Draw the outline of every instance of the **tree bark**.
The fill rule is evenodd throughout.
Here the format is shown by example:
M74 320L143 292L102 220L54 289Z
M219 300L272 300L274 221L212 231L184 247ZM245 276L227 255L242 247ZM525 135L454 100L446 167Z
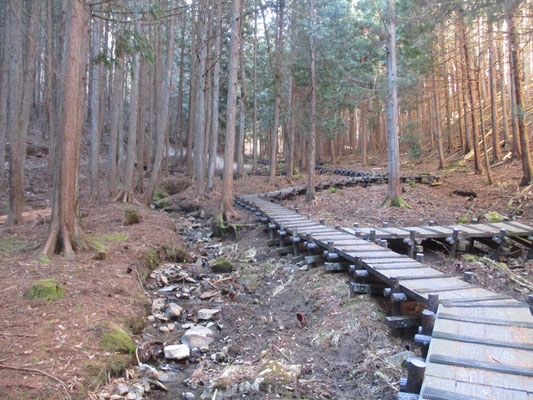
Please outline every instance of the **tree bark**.
M315 149L316 127L316 88L315 55L314 30L315 28L315 9L314 0L310 0L309 11L310 9L310 35L309 39L310 45L310 86L311 90L310 101L310 129L308 145L308 176L306 192L306 201L312 201L315 197Z
M2 56L0 68L0 81L4 83L0 87L0 191L4 188L5 184L4 180L5 168L6 144L8 136L7 132L8 128L7 124L8 118L8 99L12 91L10 90L8 81L9 77L9 68L11 56L10 39L11 26L10 7L9 2L5 2L3 37Z
M10 73L16 74L23 79L18 86L21 90L20 95L16 95L13 111L15 114L13 118L13 136L11 142L9 162L9 208L7 224L23 222L22 212L24 205L24 176L27 138L30 122L30 114L35 83L35 69L37 54L37 44L40 27L41 2L31 2L31 8L29 32L27 38L26 60L22 75L10 69ZM19 0L11 2L13 16L16 20L12 20L11 29L13 33L12 40L21 39L20 33L23 29L19 25L22 16L23 4L18 7ZM17 42L11 42L11 48L15 50L11 57L17 60L10 67L15 68L22 68L22 39ZM9 90L15 90L12 86Z
M253 173L257 172L258 151L257 136L257 13L254 13L254 27L253 50L253 134L252 153L252 157ZM255 0L254 3L255 6Z
M493 31L493 25L489 16L488 27L488 53L489 57L488 61L489 65L489 81L491 104L491 117L492 137L493 157L493 161L497 161L502 159L502 154L499 142L500 142L498 122L498 117L496 101L495 74L495 61L494 54Z
M239 38L240 38L238 24L240 16L241 4L241 0L233 0L232 7L230 48L228 72L228 82L227 103L226 108L227 112L226 123L226 139L224 157L224 166L221 205L221 213L224 219L230 218L233 214L233 173L235 137L236 115L237 87L238 64Z
M439 106L437 96L437 89L436 85L435 72L433 72L433 101L435 120L435 131L436 135L438 152L439 164L439 169L443 169L444 165L444 157L443 144L440 124L439 117Z
M387 0L387 29L388 33L387 44L387 73L388 77L387 114L388 157L388 182L387 195L384 204L388 205L401 206L406 204L401 198L399 158L398 121L397 79L396 42L396 25L395 0Z
M220 64L221 46L222 24L222 0L217 0L216 32L214 56L213 75L212 100L211 129L211 133L209 153L209 165L206 191L212 191L214 187L214 183L216 168L216 163L218 146L219 126L219 102L220 80Z
M118 146L119 116L123 111L123 80L125 71L124 70L125 63L123 58L120 58L115 66L115 72L114 74L111 107L111 114L110 135L108 161L108 185L107 189L110 197L115 197L117 190L117 180Z
M97 62L97 57L100 53L101 47L101 27L99 21L95 19L92 24L91 47L91 58L92 70L90 86L91 86L90 92L91 98L90 102L91 106L91 143L90 166L90 201L98 200L100 196L98 173L99 174L100 149L101 129L101 125L100 102L101 92L103 88L101 82L102 78L102 67L100 62Z
M528 132L526 128L526 113L524 107L524 98L521 80L523 74L519 51L519 44L517 36L515 21L515 15L518 10L519 1L514 0L508 18L511 66L511 70L514 86L515 109L517 113L518 127L518 132L521 149L523 176L521 180L520 185L524 186L529 185L533 182L533 166Z
M161 98L161 108L159 111L156 128L156 142L154 162L152 166L152 170L151 179L146 190L144 200L146 204L150 204L159 181L164 154L166 139L168 134L169 122L169 112L170 88L173 68L174 48L174 17L171 16L167 28L167 49L165 71L160 92ZM175 7L175 0L171 1L171 8Z
M237 178L241 178L245 175L244 166L244 146L245 136L246 114L246 99L245 76L244 49L244 45L243 28L245 20L244 15L241 20L241 25L240 32L241 36L240 43L240 70L241 74L240 83L240 90L241 94L240 99L240 108L239 115L240 119L239 124L239 131L236 149L237 151Z
M58 183L54 189L56 193L52 209L52 215L48 237L41 250L44 255L48 256L54 253L62 252L67 256L72 255L75 251L88 248L89 244L80 228L77 217L78 187L78 177L82 131L83 112L85 96L82 90L85 77L86 58L84 42L87 32L88 14L82 0L71 0L72 9L69 22L68 61L64 87L64 108L61 133L61 152Z

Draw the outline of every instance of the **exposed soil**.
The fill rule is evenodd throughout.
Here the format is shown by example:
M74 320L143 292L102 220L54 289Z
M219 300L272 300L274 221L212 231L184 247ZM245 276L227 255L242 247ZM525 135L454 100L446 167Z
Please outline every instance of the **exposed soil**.
M36 216L22 226L6 227L0 224L0 292L2 329L0 333L0 397L8 399L110 398L118 381L136 382L136 354L110 352L101 346L101 324L112 320L132 333L140 347L139 360L157 366L170 380L168 393L153 388L149 395L154 398L175 398L182 392L209 395L227 393L226 398L243 398L243 392L229 394L228 389L236 385L251 384L268 362L300 366L298 380L277 375L247 398L394 399L400 377L404 372L394 356L411 347L413 332L394 332L384 322L388 304L379 298L363 296L350 299L346 274L325 274L322 268L308 269L286 257L281 258L266 243L267 236L249 213L236 209L239 237L211 238L211 219L218 211L219 187L212 193L196 200L194 190L184 178L176 177L178 192L165 199L167 213L143 207L106 202L87 203L86 176L81 174L82 227L91 238L106 247L109 258L97 261L95 252L84 252L71 259L56 256L49 260L38 257L37 250L47 233L46 216ZM452 160L446 170L435 171L433 158L403 165L402 174L440 173L443 183L439 186L403 184L404 197L413 209L380 208L387 186L383 185L319 192L313 203L305 203L303 196L281 203L325 220L328 225L350 226L357 221L363 226L423 224L430 219L442 224L452 224L463 218L480 217L487 211L496 211L525 223L533 224L533 188L517 187L521 174L519 162L506 162L493 170L498 185L488 186L484 177L471 174L471 162L463 166ZM514 276L490 261L490 248L479 248L476 258L450 260L445 246L426 245L426 262L438 269L459 275L465 270L475 270L481 285L523 299L532 288L512 280ZM206 353L197 354L184 363L164 361L159 354L164 344L178 343L188 323L197 323L197 311L202 308L221 308L214 321L215 339ZM184 271L195 281L183 281L171 296L186 311L170 333L160 332L165 321L154 320L144 328L152 299L160 296L160 274L171 264ZM27 172L27 211L48 209L50 188L42 177L47 164L38 151L29 158ZM257 193L288 187L285 177L278 177L270 184L266 176L251 176L235 181L235 194ZM165 244L179 244L186 241L189 254L187 262L165 261L146 281L154 252ZM51 277L66 288L66 297L56 300L29 300L25 296L35 281ZM523 247L517 247L504 259L515 275L532 282L533 264L525 259ZM214 274L206 265L221 255L239 263L236 270L228 274ZM121 226L125 209L134 209L142 215L141 224ZM342 159L342 168L363 169L352 159ZM475 191L478 197L472 198L451 194L455 190ZM368 170L386 172L383 161L376 161ZM5 192L0 193L0 207L5 209L7 201ZM305 315L306 326L298 325L297 312ZM338 177L318 174L317 180L331 181ZM229 365L237 367L230 379L225 373ZM249 249L257 249L251 261L244 253ZM206 291L216 292L210 299L199 297ZM187 289L190 297L175 297ZM303 175L294 184L305 183Z

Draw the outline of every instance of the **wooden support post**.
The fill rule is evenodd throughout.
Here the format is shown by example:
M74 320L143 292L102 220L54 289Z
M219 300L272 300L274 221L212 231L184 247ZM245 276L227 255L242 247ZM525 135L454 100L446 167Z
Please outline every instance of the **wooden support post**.
M297 207L296 206L295 211L298 215L299 213L299 208Z
M528 297L527 301L529 306L530 312L533 316L533 294L529 294Z
M376 231L375 229L371 229L370 232L369 240L374 243L376 242Z
M464 274L464 280L468 283L469 283L473 284L475 279L475 273L471 271L465 271Z
M297 228L294 228L293 233L292 239L293 247L293 252L295 256L298 256L300 254L299 247L300 241L301 243L301 238L298 236L298 232Z
M360 228L359 227L359 223L358 222L354 222L353 227L356 229Z
M405 241L408 243L409 247L409 254L408 252L409 257L414 259L415 257L416 236L416 231L414 230L410 230L409 233L409 239Z
M422 324L420 328L421 328L419 333L423 334L424 335L431 335L433 331L433 328L435 320L435 314L434 312L427 309L424 309L421 314L421 320Z
M452 237L450 239L451 248L450 253L451 257L456 257L458 241L459 241L459 230L457 229L453 229Z
M401 306L400 301L396 301L395 302L396 298L393 294L400 294L400 289L399 278L397 277L391 277L391 287L392 291L391 296L391 307L392 315L397 316L397 315L401 315Z
M284 225L282 224L281 223L280 228L278 231L279 237L279 247L284 247L285 245L285 236L287 235L287 231L284 229Z
M506 230L502 228L496 237L495 235L492 239L497 245L496 249L494 253L494 258L499 261L500 259L504 244L505 244Z
M435 221L431 220L428 221L428 226L434 226L435 225Z
M389 226L389 222L383 222L383 227L386 228Z
M268 225L270 232L269 238L272 240L274 239L274 231L276 228L277 227L276 224L272 223L271 223Z
M424 254L422 253L416 253L416 261L422 263L423 263L424 259Z
M435 313L437 312L439 303L439 295L430 293L429 295L428 293L428 303L429 301L428 308L429 310L434 312Z
M319 222L321 225L325 225L325 221L322 217L319 221Z
M533 259L533 236L528 236L528 238L527 238L530 243L530 247L527 255L527 259L529 260Z
M424 377L426 366L424 359L418 358L413 357L408 360L408 367L407 365L408 372L408 376L405 390L409 393L420 393L420 391Z

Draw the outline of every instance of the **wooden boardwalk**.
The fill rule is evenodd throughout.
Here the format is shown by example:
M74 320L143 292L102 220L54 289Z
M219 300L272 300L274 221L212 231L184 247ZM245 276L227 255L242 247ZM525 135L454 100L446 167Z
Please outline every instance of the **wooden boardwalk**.
M280 238L280 245L291 244L297 249L307 249L309 255L321 252L324 259L341 266L351 264L347 269L354 277L370 275L381 282L385 288L383 292L391 298L392 321L409 321L401 315L401 303L408 300L415 300L427 306L416 341L426 345L427 357L423 360L410 360L408 380L401 385L404 390L398 398L441 399L533 399L533 320L528 304L517 301L508 296L496 294L452 276L447 275L411 258L396 253L387 248L340 230L330 228L267 200L267 196L250 195L237 198L235 202L256 214L263 222L268 223L272 233L276 232ZM426 369L423 381L417 379L420 364ZM429 327L425 320L429 314L433 322Z
M378 173L374 172L353 170L334 168L330 168L318 166L315 169L321 173L328 173L345 176L358 177L365 177L370 178L379 179L381 183L388 183L388 173ZM404 183L407 182L426 183L432 186L439 185L440 183L440 177L436 175L428 174L421 174L419 175L404 175L400 176L400 181Z
M533 256L533 227L516 221L506 220L502 222L492 223L478 223L455 225L436 225L430 221L428 225L421 226L401 227L391 227L385 226L381 227L363 228L359 227L357 223L352 227L342 227L340 230L360 238L367 239L374 242L378 240L401 241L410 247L410 255L413 255L414 246L424 240L430 239L435 240L441 240L451 245L451 255L455 256L457 245L460 241L468 241L471 246L474 240L478 240L495 247L498 255L506 239L511 239L520 241L530 247L530 256Z

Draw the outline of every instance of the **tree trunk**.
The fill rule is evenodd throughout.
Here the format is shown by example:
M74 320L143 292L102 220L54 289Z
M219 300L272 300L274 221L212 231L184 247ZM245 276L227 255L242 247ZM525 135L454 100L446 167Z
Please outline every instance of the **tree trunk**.
M501 99L502 119L504 138L504 143L506 147L510 143L510 139L508 121L508 107L506 99L507 94L506 83L505 81L506 77L504 67L505 62L502 53L502 44L500 40L497 49L498 67L499 71L500 95Z
M470 109L472 128L472 145L474 150L475 166L475 173L479 175L482 171L479 149L478 129L477 125L475 109L476 102L474 98L474 94L473 83L470 72L471 66L469 59L469 51L467 45L463 23L461 21L461 28L463 49L465 64L466 75L466 79L468 84L468 93L470 104Z
M515 15L518 9L519 1L515 0L511 8L508 19L509 31L510 52L512 77L514 84L514 89L515 107L517 112L518 126L518 133L520 141L522 159L523 175L520 185L524 186L529 185L533 182L533 167L528 132L526 128L526 113L524 109L523 92L521 81L521 77L523 76L522 65L519 52L519 43L516 30L514 13Z
M243 28L245 20L244 15L240 22L241 24L240 32L241 36L240 43L240 70L241 74L240 83L241 94L240 101L240 109L239 114L240 118L239 127L239 132L236 149L237 151L237 178L241 178L245 175L244 166L244 145L245 135L246 113L246 99L245 76L244 51L244 45Z
M488 151L485 136L484 112L483 113L484 104L481 100L480 95L481 89L482 91L481 84L482 79L481 74L481 69L479 66L478 68L477 74L478 78L477 90L478 92L480 121L481 133L481 138L484 154L484 161L485 167L487 174L488 182L491 186L494 182L493 179L490 165L488 157ZM481 62L478 64L481 65Z
M368 163L367 158L367 142L366 123L367 125L366 116L366 102L363 98L360 108L360 137L361 159L361 163L363 167L366 167Z
M163 79L162 87L160 91L161 99L161 108L158 115L156 133L156 142L154 162L152 166L152 170L151 179L149 183L145 194L144 201L148 205L151 201L159 181L164 154L166 139L168 134L169 122L169 111L170 89L173 68L174 48L174 17L171 16L167 28L167 48L165 72ZM171 9L175 7L175 0L172 0Z
M306 192L306 201L312 201L315 197L315 148L316 126L316 87L315 56L314 33L315 26L314 25L315 19L314 12L314 0L310 0L310 35L309 39L310 43L310 86L311 90L310 103L310 131L308 145L308 178Z
M295 124L296 104L295 91L294 87L295 83L291 75L289 75L289 105L288 109L289 115L289 121L288 138L287 147L286 172L287 182L292 185L293 179L294 166L295 132Z
M444 165L444 157L443 144L440 124L439 117L439 108L437 96L437 89L436 85L435 72L433 72L433 101L435 120L435 131L436 135L438 152L439 164L439 169L443 169Z
M23 70L22 81L18 86L21 90L21 95L17 95L13 110L16 114L14 115L13 136L11 142L9 162L9 184L10 188L9 195L9 210L7 223L23 223L22 213L24 204L24 176L27 138L30 122L30 114L35 83L35 69L37 54L37 44L40 27L41 2L31 2L31 8L29 32L27 39L26 60ZM11 67L16 68L22 68L22 41L10 43L15 47L11 57L17 60ZM22 30L18 21L11 20L11 29L13 33L12 39L20 38L20 33L13 32ZM16 19L22 17L23 3L19 7L11 9ZM18 1L13 1L10 6L14 7ZM16 75L21 76L18 71Z
M185 64L184 60L185 56L185 21L181 21L182 25L180 39L181 37L180 56L179 76L178 91L177 117L176 130L176 157L180 162L183 158L183 150L184 146L183 139L184 134L183 131L183 104L184 70ZM179 151L179 157L177 156ZM218 58L217 61L218 64Z
M257 13L254 13L254 28L253 51L253 136L252 151L252 155L253 173L257 172L258 151L257 134Z
M107 189L110 197L115 197L117 190L117 174L118 148L119 116L123 111L123 83L125 63L123 57L116 63L114 76L111 109L110 138L108 160L108 185Z
M102 27L96 18L92 24L91 47L91 61L92 69L90 86L91 104L91 143L90 166L90 201L98 200L100 196L99 183L99 172L100 150L101 128L100 100L102 88L101 79L102 81L102 68L101 63L97 62L97 57L101 51L101 33Z
M276 176L278 141L278 134L280 118L281 97L282 93L281 68L281 64L283 52L283 25L285 0L280 0L278 4L278 22L275 61L275 67L273 72L274 76L274 117L271 141L270 166L270 174L269 181L272 182Z
M63 113L61 135L61 152L59 174L55 188L55 192L52 215L48 237L42 248L42 253L47 256L61 252L68 256L79 250L86 249L89 245L78 223L77 214L78 190L78 177L83 115L84 103L84 94L82 90L86 64L84 60L86 56L83 42L87 32L88 15L83 0L73 0L70 2L72 9L69 22L68 49L68 63L64 86L64 102L65 108Z
M498 122L498 118L496 100L495 75L495 62L494 55L493 32L493 26L489 16L488 27L488 44L489 48L488 51L489 57L488 61L489 65L489 81L491 104L491 117L492 137L493 157L493 161L497 161L502 159L502 154L499 142L500 142Z
M196 102L195 125L195 155L196 171L195 175L196 183L196 196L202 196L205 191L204 155L205 135L204 129L205 109L205 83L207 27L206 21L207 5L205 0L199 0L198 15L198 39L196 49L196 58L198 61L196 68Z
M193 147L194 137L196 130L196 105L197 89L198 91L196 79L192 78L197 75L196 69L198 68L196 60L196 46L197 42L196 38L197 32L195 21L195 5L198 0L193 0L191 7L191 43L190 52L191 56L190 63L190 67L189 102L188 106L189 110L188 125L187 144L186 163L185 174L191 176L193 173L194 168L193 157Z
M400 182L398 124L397 76L396 45L396 27L395 0L387 0L387 29L388 33L387 44L387 64L388 86L387 116L388 150L388 182L387 195L383 205L401 206L406 204L401 198Z
M8 118L8 99L13 90L10 90L8 81L9 75L9 70L11 55L10 39L11 25L10 6L9 2L5 2L3 37L3 50L0 68L0 80L3 84L0 87L0 190L4 189L5 160L6 152L5 152L8 136L7 132L8 128L7 124Z
M126 154L126 163L124 179L124 190L119 197L123 202L133 202L134 180L134 167L136 155L136 148L138 128L139 91L140 69L140 54L136 53L134 57L133 66L133 76L131 84L131 97L129 107L129 123Z
M206 190L209 192L214 189L214 181L216 169L216 164L218 144L219 126L219 101L220 79L220 62L221 46L222 24L222 0L218 0L217 8L215 44L214 58L213 75L212 100L211 129L211 133L209 153L209 164L207 184Z
M230 47L228 73L228 82L227 103L226 108L227 112L226 123L226 139L224 157L224 166L221 205L221 213L224 219L230 218L233 214L233 168L235 137L236 115L237 87L238 63L239 42L238 21L240 16L241 4L241 0L233 0L232 7L231 28Z

